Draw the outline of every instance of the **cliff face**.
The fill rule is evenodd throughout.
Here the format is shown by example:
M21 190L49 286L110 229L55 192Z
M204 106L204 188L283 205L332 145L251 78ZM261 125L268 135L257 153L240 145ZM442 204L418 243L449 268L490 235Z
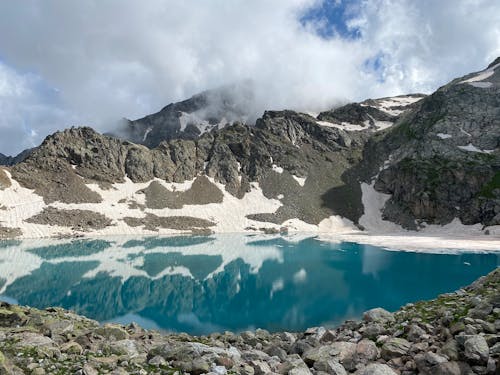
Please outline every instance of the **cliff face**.
M377 158L378 164L373 165L379 169L383 158L387 162L376 178L375 190L392 195L384 210L384 217L414 229L420 222L446 224L456 216L465 224L481 223L485 225L498 225L500 221L500 70L496 64L482 72L466 76L455 80L419 102L415 109L403 116L387 134L371 139L365 151L365 159Z
M25 192L27 206L41 196L44 204L20 214L18 207L0 196L0 203L7 208L0 212L0 219L5 227L22 228L25 221L47 209L82 210L89 210L107 216L118 232L120 225L154 228L166 217L185 217L203 219L205 224L215 223L213 230L278 229L299 230L330 230L324 224L334 216L347 220L351 228L384 219L410 229L421 229L427 224L445 225L458 217L464 224L500 225L500 75L499 64L494 64L485 70L457 79L428 96L412 95L354 103L313 116L292 111L268 111L251 126L235 122L211 128L188 137L173 130L169 118L174 112L193 113L217 113L217 117L234 115L240 108L220 94L201 94L183 102L170 105L159 113L135 123L135 129L151 129L144 133L130 133L128 141L98 134L90 128L72 128L50 136L22 162L11 168L9 175L22 188L34 190L34 195ZM231 201L233 225L221 224ZM160 201L181 200L182 205L166 206ZM202 200L192 191L209 191ZM189 190L194 180L204 188ZM217 111L209 103L224 103ZM193 119L199 128L207 121ZM381 211L371 203L382 202ZM15 186L3 191L6 197ZM378 230L380 226L365 229Z

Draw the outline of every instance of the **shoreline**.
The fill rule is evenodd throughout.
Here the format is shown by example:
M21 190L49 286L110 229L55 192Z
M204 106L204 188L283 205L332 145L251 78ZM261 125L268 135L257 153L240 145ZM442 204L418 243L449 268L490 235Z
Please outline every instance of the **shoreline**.
M316 327L295 333L287 332L270 333L260 329L235 334L230 332L216 333L206 336L192 336L185 334L167 334L152 330L146 330L134 323L124 326L117 324L101 324L57 307L41 310L0 302L0 373L13 374L29 373L33 374L72 373L90 375L103 373L120 374L203 374L220 375L233 374L256 375L266 374L321 375L329 373L339 375L412 375L417 373L446 375L475 374L485 375L498 373L500 352L500 267L468 286L451 293L444 294L433 300L410 303L394 313L378 308L365 312L362 320L349 320L334 328Z
M173 233L159 233L148 231L139 231L135 233L124 233L118 234L98 233L94 232L62 235L58 236L24 237L0 239L0 243L7 241L25 241L32 242L36 241L83 240L110 238L163 237L192 236L238 236L271 238L278 237L291 242L296 242L302 239L315 238L320 241L331 243L351 242L380 247L392 251L428 252L435 253L477 252L500 252L500 235L460 235L414 232L372 233L359 231L336 233L316 231L273 233L267 233L260 231L248 231L197 233L180 231Z

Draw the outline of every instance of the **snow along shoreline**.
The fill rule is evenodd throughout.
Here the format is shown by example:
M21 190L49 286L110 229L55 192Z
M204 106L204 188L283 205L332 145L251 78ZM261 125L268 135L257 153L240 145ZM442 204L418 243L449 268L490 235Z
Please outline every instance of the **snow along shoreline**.
M147 209L141 210L129 208L129 203L144 204L144 195L137 192L145 188L149 183L136 184L127 179L123 184L114 184L113 190L102 190L96 185L89 184L88 187L101 195L103 202L98 204L63 204L58 202L46 206L41 197L21 186L8 175L12 185L0 192L0 218L0 225L13 228L20 228L23 233L18 239L63 238L88 238L116 236L169 236L190 234L190 232L161 228L157 231L148 230L143 227L131 227L122 220L126 216L140 218L149 213L162 217L175 216L188 216L212 221L216 224L209 228L214 234L236 234L272 237L277 234L265 235L263 231L279 231L283 229L289 233L282 236L286 240L295 241L301 238L315 237L319 240L330 242L354 242L397 250L440 252L446 252L459 250L472 251L500 251L500 226L488 227L488 236L481 224L466 226L457 219L444 226L429 225L419 231L408 231L396 224L382 220L381 210L390 196L377 192L372 185L361 183L364 214L358 222L367 230L362 231L349 220L338 216L331 216L322 220L317 226L297 219L291 219L279 224L250 220L246 216L250 214L267 212L272 213L282 206L280 199L267 199L257 183L252 183L252 189L243 199L239 199L228 193L223 185L211 180L224 195L223 202L200 205L187 205L179 209ZM28 223L26 219L41 212L47 206L62 209L82 209L100 213L111 219L113 224L103 229L86 232L76 231L72 228ZM174 191L185 191L191 187L193 181L177 184L160 181L165 188Z

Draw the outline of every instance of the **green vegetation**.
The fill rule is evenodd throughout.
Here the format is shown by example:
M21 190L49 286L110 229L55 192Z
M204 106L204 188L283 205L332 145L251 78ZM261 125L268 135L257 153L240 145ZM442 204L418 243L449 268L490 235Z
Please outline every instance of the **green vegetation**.
M500 189L500 171L498 172L496 172L496 173L490 181L485 185L484 186L480 192L480 196L488 198L494 198L494 193L492 192L496 189Z

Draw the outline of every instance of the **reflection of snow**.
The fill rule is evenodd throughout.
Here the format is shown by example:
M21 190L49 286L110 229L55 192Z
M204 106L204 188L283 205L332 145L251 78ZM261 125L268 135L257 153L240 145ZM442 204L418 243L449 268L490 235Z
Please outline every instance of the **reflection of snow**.
M376 280L378 274L381 270L385 268L387 261L390 256L390 254L386 252L377 251L373 247L366 245L360 245L361 248L363 248L362 255L363 253L362 270L363 275L372 275Z
M273 297L275 293L284 289L284 281L281 277L273 282L270 294L270 298L274 298Z
M59 245L70 244L72 240L52 240L48 239L40 240L25 240L16 245L6 247L0 251L0 274L6 281L1 289L0 293L4 292L8 286L18 279L29 274L38 269L45 262L52 264L60 264L66 262L85 262L98 261L98 266L86 273L84 278L91 278L102 272L115 277L120 277L123 282L131 277L136 276L152 279L159 279L169 275L180 275L193 278L191 270L183 265L169 265L155 276L150 276L143 267L145 257L149 254L167 254L175 252L181 256L193 256L200 255L217 256L222 258L222 263L205 278L210 278L223 271L227 265L238 259L249 265L250 273L258 273L264 262L270 260L283 262L283 250L274 246L261 246L252 243L262 238L261 236L225 235L207 237L209 241L201 243L193 243L188 246L161 246L149 248L139 242L149 237L138 238L134 237L110 237L102 239L110 242L110 247L93 254L78 256L64 256L47 259L28 250ZM135 240L138 245L131 247L122 247L130 240Z
M303 268L296 273L295 273L293 277L294 283L298 284L303 282L306 281L307 275L307 273L305 269Z

